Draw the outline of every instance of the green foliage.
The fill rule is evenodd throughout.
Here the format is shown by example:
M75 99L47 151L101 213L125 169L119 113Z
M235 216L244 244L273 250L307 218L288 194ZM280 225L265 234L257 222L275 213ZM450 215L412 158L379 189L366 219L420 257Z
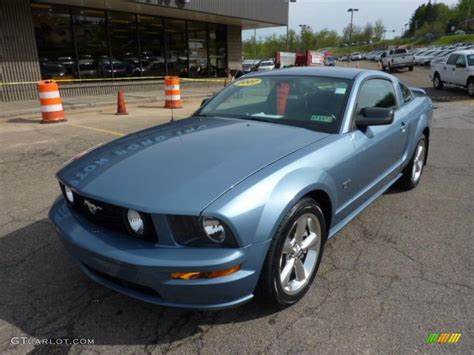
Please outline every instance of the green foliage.
M362 46L352 45L352 51L366 52L393 45L408 44L414 45L435 44L447 44L461 42L474 42L472 35L439 37L446 33L453 34L455 30L462 29L466 31L474 31L474 0L459 0L457 5L450 7L441 2L433 3L429 0L424 4L419 6L413 14L410 20L408 29L403 38L390 41L383 41L385 28L383 23L380 19L374 23L368 23L362 27L354 25L352 29L352 43L372 42L374 43ZM289 30L288 37L288 52L303 52L308 49L331 48L336 55L348 53L348 48L342 48L338 46L344 43L348 44L351 30L350 25L347 25L340 36L336 31L325 29L315 32L310 26L302 26L299 31ZM287 45L287 35L272 35L256 41L252 38L243 42L244 58L269 58L274 57L276 51L286 51Z

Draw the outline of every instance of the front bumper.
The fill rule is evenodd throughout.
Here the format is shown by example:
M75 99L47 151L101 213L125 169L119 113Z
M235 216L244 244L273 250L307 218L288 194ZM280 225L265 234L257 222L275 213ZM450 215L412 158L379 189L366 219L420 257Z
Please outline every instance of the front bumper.
M114 232L95 226L74 213L63 199L58 199L50 210L49 215L68 251L78 263L83 272L94 281L129 296L151 303L173 307L199 309L220 309L233 307L251 300L270 241L251 245L241 248L210 248L164 247L137 240L130 236ZM216 271L225 269L240 264L242 269L230 275L211 279L177 280L171 278L170 272L201 271Z

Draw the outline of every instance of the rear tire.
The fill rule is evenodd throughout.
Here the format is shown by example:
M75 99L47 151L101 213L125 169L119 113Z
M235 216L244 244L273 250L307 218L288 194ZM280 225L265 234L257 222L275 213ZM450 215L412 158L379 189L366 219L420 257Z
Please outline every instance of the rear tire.
M401 179L399 180L399 184L401 189L407 191L415 188L420 182L423 171L424 166L426 163L428 144L428 140L424 134L418 142L409 163L403 170Z
M444 86L439 74L437 72L434 76L433 81L433 87L437 90L442 90Z
M414 66L413 65L408 67L409 71L413 71L414 70Z
M282 221L270 246L266 258L255 293L258 302L267 307L283 308L292 305L301 299L309 289L315 277L320 264L326 239L326 227L323 213L316 201L310 198L304 198L293 206Z

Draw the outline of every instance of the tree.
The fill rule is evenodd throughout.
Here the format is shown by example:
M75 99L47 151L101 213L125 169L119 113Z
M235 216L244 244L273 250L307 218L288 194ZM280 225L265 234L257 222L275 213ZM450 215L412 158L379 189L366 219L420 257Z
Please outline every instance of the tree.
M385 32L385 27L382 20L377 20L373 28L373 36L375 41L379 41L383 38L384 30Z

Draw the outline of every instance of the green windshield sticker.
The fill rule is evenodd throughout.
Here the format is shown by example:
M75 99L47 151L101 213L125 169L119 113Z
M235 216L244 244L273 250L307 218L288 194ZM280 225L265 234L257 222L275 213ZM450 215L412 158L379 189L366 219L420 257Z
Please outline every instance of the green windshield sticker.
M330 123L334 122L335 118L336 117L331 116L319 115L312 115L311 117L311 121L314 121L322 123Z
M346 88L336 88L335 93L336 94L340 94L344 95L346 92Z

